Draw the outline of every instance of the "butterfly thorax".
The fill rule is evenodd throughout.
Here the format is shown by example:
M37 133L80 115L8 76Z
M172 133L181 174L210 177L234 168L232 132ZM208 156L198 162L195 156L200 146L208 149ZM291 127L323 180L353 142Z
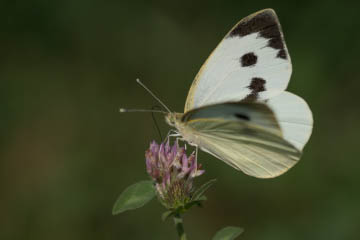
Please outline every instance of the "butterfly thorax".
M175 113L168 113L165 117L166 122L171 126L177 129L175 131L181 135L183 140L187 141L190 145L196 146L200 143L198 138L194 135L192 130L182 119L184 115L183 113L179 113L173 112Z
M187 138L187 134L188 135L186 130L187 130L186 124L182 121L182 117L185 115L182 113L178 113L174 112L172 113L168 113L165 117L166 122L171 126L175 128L178 133L185 139L190 142L192 142L191 139Z

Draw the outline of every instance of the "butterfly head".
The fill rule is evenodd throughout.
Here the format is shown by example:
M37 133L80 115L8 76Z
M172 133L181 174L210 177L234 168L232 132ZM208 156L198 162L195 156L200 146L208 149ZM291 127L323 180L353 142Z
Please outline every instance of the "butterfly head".
M166 122L171 126L176 127L177 123L179 123L181 120L181 118L183 114L179 113L171 112L172 113L168 113L165 117Z

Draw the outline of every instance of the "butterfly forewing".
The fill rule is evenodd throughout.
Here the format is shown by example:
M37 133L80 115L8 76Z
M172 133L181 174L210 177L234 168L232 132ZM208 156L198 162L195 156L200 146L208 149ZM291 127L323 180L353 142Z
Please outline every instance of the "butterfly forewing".
M275 12L271 9L265 9L249 16L243 19L237 24L230 31L212 53L204 64L195 78L189 92L185 106L185 112L191 109L216 103L231 101L238 101L244 99L258 100L263 100L279 94L287 87L292 72L290 57L287 50L279 22Z
M224 161L231 166L249 175L261 178L269 178L277 176L283 173L293 166L299 160L301 153L291 144L282 138L282 133L272 111L266 105L259 103L239 102L237 103L229 103L217 104L193 110L185 114L182 119L184 127L182 134L185 139L195 144L205 151Z

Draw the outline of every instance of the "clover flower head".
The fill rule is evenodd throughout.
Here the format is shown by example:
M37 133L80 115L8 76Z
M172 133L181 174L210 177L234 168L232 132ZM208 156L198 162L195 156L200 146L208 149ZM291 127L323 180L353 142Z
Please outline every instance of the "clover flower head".
M169 209L174 209L178 207L183 206L190 200L193 189L193 180L194 178L203 174L205 170L201 170L201 165L198 165L196 157L194 153L187 156L185 149L179 146L175 143L172 147L168 141L158 144L154 140L145 154L146 160L146 168L149 175L154 181L158 197L164 206Z

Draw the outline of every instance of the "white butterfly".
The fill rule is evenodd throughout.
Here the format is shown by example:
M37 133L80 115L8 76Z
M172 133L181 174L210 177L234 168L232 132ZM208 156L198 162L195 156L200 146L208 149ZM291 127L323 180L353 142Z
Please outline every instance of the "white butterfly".
M284 173L299 161L303 147L309 139L312 131L313 121L311 110L303 99L285 90L288 84L292 70L291 62L276 13L271 9L266 9L255 13L243 19L234 26L208 58L193 81L187 97L183 114L171 112L166 115L166 122L176 128L176 134L189 143L218 158L236 169L254 177L263 178L275 177Z

